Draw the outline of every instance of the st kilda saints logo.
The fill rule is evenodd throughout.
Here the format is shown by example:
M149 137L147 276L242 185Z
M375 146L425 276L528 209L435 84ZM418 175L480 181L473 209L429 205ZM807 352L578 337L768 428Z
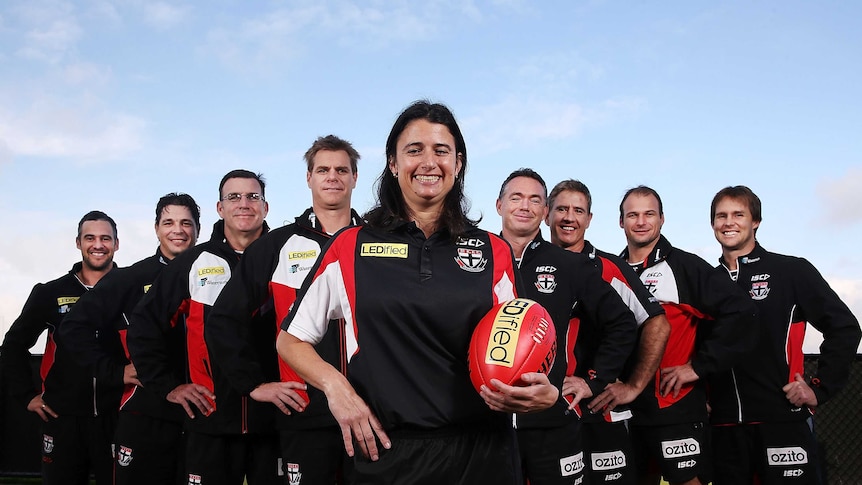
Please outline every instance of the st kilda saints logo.
M534 284L538 291L542 293L548 294L553 293L557 285L554 274L538 274L536 282Z
M124 446L120 446L120 447L117 453L117 464L124 467L129 466L133 458L132 455L132 449L128 447Z
M767 281L771 276L768 274L753 275L751 279L752 283L752 287L750 291L750 295L753 300L763 300L767 297L770 290Z
M49 454L53 451L54 447L54 444L53 437L45 434L43 434L43 451L45 454Z
M483 257L483 251L478 249L464 248L457 248L457 254L455 260L461 269L468 272L477 273L483 271L487 263L487 259Z

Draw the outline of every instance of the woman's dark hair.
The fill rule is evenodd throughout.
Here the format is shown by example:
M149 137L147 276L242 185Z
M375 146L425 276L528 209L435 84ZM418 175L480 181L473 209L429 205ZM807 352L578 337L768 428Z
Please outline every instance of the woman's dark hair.
M371 227L386 227L398 220L410 220L410 215L396 177L392 176L389 164L395 161L398 139L409 123L421 119L446 126L454 138L456 154L460 155L461 166L460 175L455 178L453 187L445 198L442 212L439 221L438 229L447 229L452 237L462 235L469 226L474 226L478 223L467 216L470 206L469 202L464 194L464 175L467 169L467 153L463 136L453 114L445 105L424 100L419 100L407 107L396 120L386 142L386 163L376 181L377 199L376 205L364 216Z

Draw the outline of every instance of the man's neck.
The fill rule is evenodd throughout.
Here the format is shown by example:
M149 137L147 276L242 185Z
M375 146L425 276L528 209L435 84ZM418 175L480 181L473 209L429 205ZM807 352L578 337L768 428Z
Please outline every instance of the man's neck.
M751 244L739 249L722 249L722 258L727 268L732 271L737 270L738 266L737 262L740 257L750 254L755 249L755 243L751 243Z
M247 232L240 231L234 232L225 229L225 238L230 247L236 251L243 252L246 248L263 234L263 227L257 229L257 231Z
M329 234L333 234L343 228L351 224L352 213L350 207L333 209L320 208L313 206L312 209L316 218L324 232Z
M628 247L628 263L638 263L644 261L654 249L658 242L658 238L646 246L640 246L634 247L630 245Z
M512 248L514 255L516 259L521 259L527 245L535 239L539 231L538 230L529 235L524 236L511 234L504 229L501 232L502 237L509 243Z
M111 263L103 270L99 270L93 269L84 264L81 270L77 272L77 277L85 286L92 287L96 285L100 279L106 275L113 267L113 263Z

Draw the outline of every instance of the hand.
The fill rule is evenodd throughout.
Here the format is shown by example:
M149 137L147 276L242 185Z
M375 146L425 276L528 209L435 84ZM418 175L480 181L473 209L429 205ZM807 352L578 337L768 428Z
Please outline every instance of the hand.
M308 403L296 392L292 389L298 389L305 390L306 386L304 383L293 381L287 382L270 382L262 384L252 390L249 396L256 401L261 402L269 402L275 404L284 414L291 415L290 407L299 412L304 410Z
M801 407L802 406L816 407L818 404L817 398L813 391L804 378L797 372L794 377L794 382L785 385L782 389L785 393L787 399L795 406Z
M132 363L128 363L130 364L125 365L124 369L123 384L132 384L140 387L144 387L143 386L137 377L136 369Z
M682 365L661 369L661 376L660 385L661 393L664 397L673 390L673 398L677 397L682 386L696 381L700 378L693 369L690 362Z
M587 405L591 413L608 413L614 410L618 406L628 404L634 401L642 390L635 386L618 380L607 385L603 391Z
M350 384L345 380L331 386L326 394L329 407L332 414L340 426L347 456L353 457L355 453L354 444L354 437L364 455L373 461L377 461L379 457L376 440L379 439L385 449L391 449L391 443L381 424L364 401L356 393Z
M28 411L37 413L43 421L47 422L49 421L48 416L50 416L54 418L58 418L58 414L51 409L43 400L41 395L37 395L28 403L27 408Z
M490 384L498 390L494 391L485 385L481 386L480 395L493 411L525 413L539 411L551 407L559 397L559 389L549 383L547 375L540 373L525 373L520 377L524 384L519 386L509 386L496 379L491 379Z
M215 408L212 403L216 398L213 392L204 386L197 384L189 383L191 384L183 384L178 386L169 393L165 398L170 402L180 404L185 410L187 414L191 419L196 418L191 406L194 405L203 414L207 416L215 410Z
M583 399L592 397L592 391L584 379L576 376L566 376L564 379L562 391L563 396L572 396L572 397L567 409L574 410L577 404Z

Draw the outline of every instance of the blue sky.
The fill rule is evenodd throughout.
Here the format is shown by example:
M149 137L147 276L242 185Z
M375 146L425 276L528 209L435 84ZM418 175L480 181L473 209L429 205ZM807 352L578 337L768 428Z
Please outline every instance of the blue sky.
M551 185L569 176L584 181L594 193L594 219L587 237L601 248L615 252L625 246L616 208L625 189L642 183L656 188L665 200L665 234L674 244L714 262L720 252L709 225L709 202L716 191L727 185L748 184L764 201L764 220L758 235L765 248L809 258L857 313L862 316L862 260L855 246L862 237L859 187L862 182L862 120L860 3L846 2L470 1L179 1L111 0L74 1L7 0L0 4L0 215L8 234L0 242L0 331L12 323L34 283L58 277L80 258L74 247L75 224L84 212L102 209L118 220L121 246L115 260L125 266L154 252L153 209L158 197L173 190L190 193L203 208L203 238L210 236L220 176L237 167L265 173L272 226L291 220L310 204L301 156L316 136L332 133L352 141L362 155L354 206L361 212L372 206L372 183L383 167L383 144L396 115L413 100L425 98L449 104L460 122L468 147L467 187L475 216L484 215L483 228L500 230L493 199L507 173L522 166L537 169Z

